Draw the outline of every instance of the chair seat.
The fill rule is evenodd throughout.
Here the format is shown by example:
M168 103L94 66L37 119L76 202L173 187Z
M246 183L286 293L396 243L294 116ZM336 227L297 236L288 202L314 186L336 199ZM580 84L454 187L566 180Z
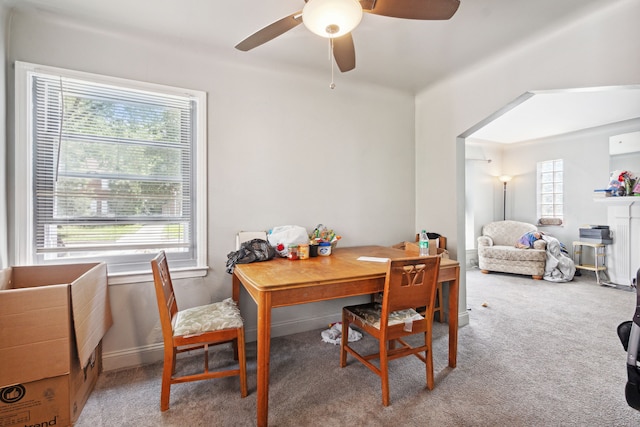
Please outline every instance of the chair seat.
M369 303L346 307L344 309L351 312L359 318L362 322L375 328L380 330L381 307L381 303ZM391 326L424 319L425 318L413 309L405 309L391 312L388 319L388 325Z
M243 321L238 308L233 299L229 298L222 301L206 305L186 309L178 312L175 319L174 330L174 336L195 336L210 331L238 328L243 326Z

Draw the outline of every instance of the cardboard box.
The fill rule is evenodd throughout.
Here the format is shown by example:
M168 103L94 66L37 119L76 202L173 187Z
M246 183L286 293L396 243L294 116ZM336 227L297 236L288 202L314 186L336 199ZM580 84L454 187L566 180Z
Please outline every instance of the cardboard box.
M405 241L392 246L393 247L399 249L403 249L409 255L419 255L419 246L417 242L411 242ZM449 259L449 254L447 250L443 248L436 247L434 244L433 247L430 239L429 251L429 255L434 255Z
M438 251L438 249L446 249L447 243L447 238L443 236L439 236L438 238L433 239L429 239L429 255L438 255L444 252ZM420 237L420 233L417 233L415 242L418 242ZM400 242L398 245L402 245L409 242ZM395 248L397 245L394 245ZM438 234L433 233L436 235Z
M70 374L24 383L20 383L0 388L0 427L13 426L17 427L30 426L71 426L76 422L97 381L101 368L101 343L94 351L95 357L94 362L88 364L85 368L81 368L79 363L73 363Z
M112 324L107 285L106 263L13 267L0 270L0 426L27 425L72 425L77 419L97 380L101 367L101 339Z

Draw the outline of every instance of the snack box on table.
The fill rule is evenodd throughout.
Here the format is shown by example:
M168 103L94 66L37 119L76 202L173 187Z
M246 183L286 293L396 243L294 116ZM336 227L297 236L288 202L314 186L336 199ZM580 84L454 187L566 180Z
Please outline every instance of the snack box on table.
M101 339L112 324L107 285L107 271L105 262L88 264L78 264L11 267L0 270L0 426L51 425L63 426L72 425L78 418L82 409L95 385L102 366Z
M406 241L393 245L393 247L399 249L403 249L410 256L415 256L419 255L419 244L416 242L412 242ZM429 255L436 255L445 258L449 259L449 253L446 249L438 247L438 239L429 239Z

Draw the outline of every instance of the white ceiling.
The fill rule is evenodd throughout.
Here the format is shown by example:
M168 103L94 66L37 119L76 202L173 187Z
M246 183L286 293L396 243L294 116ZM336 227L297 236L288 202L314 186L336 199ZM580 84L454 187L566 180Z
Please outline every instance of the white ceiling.
M452 74L464 70L507 50L559 29L571 22L624 0L462 0L459 9L452 19L445 21L415 21L365 14L361 23L353 32L356 55L356 69L335 76L337 88L355 81L371 83L414 93ZM203 52L250 66L293 69L302 73L315 74L329 84L331 77L331 67L328 57L328 41L310 33L302 24L273 40L248 52L233 49L238 42L259 29L302 8L304 0L4 0L0 0L6 6L54 14L97 27L146 36ZM511 112L512 116L533 116L541 105L548 113L553 106L560 110L548 120L565 116L573 126L591 127L591 123L578 124L578 119L594 116L600 121L609 116L606 109L598 111L587 102L583 93L580 100L544 94L535 96ZM536 134L512 136L514 129L524 130L522 123L502 131L496 123L483 134L483 139L531 138ZM592 99L601 107L615 101L610 98L605 103L599 99ZM547 121L546 129L557 128L558 124ZM636 98L626 101L638 106ZM522 109L527 104L531 109Z
M612 5L613 0L461 0L460 7L452 19L445 21L415 21L365 14L361 23L353 32L357 68L336 78L337 86L353 80L363 81L415 92L445 77L535 37L549 32L598 9ZM328 80L330 72L327 40L314 35L302 25L267 43L248 52L237 51L234 46L248 35L281 18L302 9L304 0L31 0L2 0L5 4L36 8L82 20L89 24L105 26L151 35L155 38L169 38L186 46L193 45L209 50L217 56L224 55L242 63L325 72Z
M512 108L506 107L504 112L500 112L491 122L472 134L472 138L501 143L515 143L564 134L584 129L640 118L640 85L633 86L593 88L580 90L573 90L538 92L527 94L521 98L532 95Z

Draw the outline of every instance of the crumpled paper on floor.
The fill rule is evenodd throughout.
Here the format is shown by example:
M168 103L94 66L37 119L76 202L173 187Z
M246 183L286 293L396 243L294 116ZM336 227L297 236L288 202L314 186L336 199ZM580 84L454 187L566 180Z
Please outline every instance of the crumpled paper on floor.
M332 324L330 328L321 332L321 337L324 342L329 343L336 345L340 344L342 332L342 322L337 322ZM348 341L352 342L360 340L363 334L349 327L348 336Z

